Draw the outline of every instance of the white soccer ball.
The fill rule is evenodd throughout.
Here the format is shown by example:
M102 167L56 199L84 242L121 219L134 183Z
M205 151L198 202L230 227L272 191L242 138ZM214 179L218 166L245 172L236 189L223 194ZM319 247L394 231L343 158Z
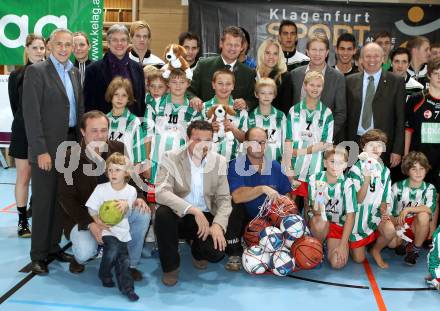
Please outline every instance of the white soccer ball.
M265 252L263 248L259 245L255 245L245 249L242 256L242 263L243 267L248 273L253 274L262 274L268 270L269 266L270 258L270 254Z
M277 251L273 253L270 261L270 265L272 273L279 276L285 276L292 272L295 268L295 262L294 258L291 257L289 252L282 250L281 251Z
M284 217L280 225L280 228L283 234L285 241L286 246L290 248L296 239L301 238L304 234L307 229L303 218L299 215L291 215Z
M260 237L260 241L259 243L265 252L274 252L282 248L282 247L284 243L282 232L277 228L273 226L269 226L262 230L259 235Z

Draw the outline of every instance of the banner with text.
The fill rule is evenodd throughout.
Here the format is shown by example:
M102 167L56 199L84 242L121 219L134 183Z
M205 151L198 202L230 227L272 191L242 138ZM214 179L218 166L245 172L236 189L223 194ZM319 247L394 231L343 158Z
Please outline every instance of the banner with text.
M440 42L440 5L381 4L375 3L320 2L314 1L277 1L267 2L239 0L234 2L209 0L190 0L189 5L189 30L201 35L203 55L207 56L218 53L218 42L223 28L230 25L237 25L243 27L250 33L251 41L251 55L255 56L258 47L265 38L277 35L280 22L284 19L293 20L298 25L298 49L304 51L307 37L317 31L326 33L334 47L338 37L341 33L348 32L353 34L356 38L359 46L371 41L374 34L381 31L388 31L392 36L394 46L405 45L408 39L412 36L420 35L428 37L432 42Z
M78 31L83 31L88 35L91 47L89 53L90 60L99 60L102 56L103 0L71 0L67 1L49 0L41 0L37 1L33 0L2 0L0 8L0 64L9 65L23 64L23 55L26 37L30 33L35 33L43 35L46 39L55 28L67 28L73 32Z

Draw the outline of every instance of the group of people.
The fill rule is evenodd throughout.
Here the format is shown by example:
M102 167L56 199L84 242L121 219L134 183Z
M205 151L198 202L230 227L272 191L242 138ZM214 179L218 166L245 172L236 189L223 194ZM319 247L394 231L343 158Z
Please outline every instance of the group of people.
M9 85L10 101L14 116L10 154L16 159L17 171L16 198L19 215L18 236L31 238L32 272L47 275L50 259L68 262L71 273L81 273L91 258L102 257L98 275L104 287L114 287L112 272L114 267L119 290L132 301L138 300L133 283L142 279L142 272L137 269L147 233L155 239L163 272L162 281L167 287L178 283L180 260L177 241L184 239L190 245L194 268L206 269L209 262L218 262L227 256L226 270L240 271L243 227L257 215L263 203L285 195L298 204L314 236L326 244L328 262L335 270L344 267L350 255L358 264L365 260L367 245L372 244L371 254L380 268L389 267L380 254L384 247L393 248L413 266L424 243L433 239L430 282L440 288L439 258L435 258L439 248L437 193L439 178L440 121L436 120L440 110L440 46L423 37L414 37L403 47L391 50L391 36L383 31L359 50L353 35L344 32L337 40L335 67L327 64L330 47L329 39L320 32L308 38L304 54L296 50L299 29L293 21L281 21L278 38L267 38L258 48L256 61L247 56L251 39L245 28L226 26L219 41L220 55L201 59L199 36L189 32L182 33L177 40L186 52L184 56L193 75L174 67L166 79L161 68L167 63L150 51L151 27L144 21L133 22L129 31L124 25L114 24L107 32L108 50L102 59L94 62L88 60L89 43L86 34L57 28L46 43L41 36L30 34L26 42L26 65L11 74ZM114 225L106 224L98 213L101 205L114 199L124 219ZM30 177L32 181L32 234L28 222L28 190ZM63 232L72 243L72 256L61 249L59 243ZM69 60L73 51L75 62Z

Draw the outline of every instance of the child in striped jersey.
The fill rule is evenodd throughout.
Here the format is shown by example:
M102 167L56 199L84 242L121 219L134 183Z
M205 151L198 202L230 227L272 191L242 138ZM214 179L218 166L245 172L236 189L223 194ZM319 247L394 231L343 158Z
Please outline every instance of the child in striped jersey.
M391 220L396 228L397 232L401 231L403 235L399 234L395 239L396 248L395 250L397 254L402 255L406 254L404 260L407 264L412 265L416 264L419 252L425 239L428 237L430 228L430 219L436 208L436 199L437 193L435 187L431 184L423 181L430 167L427 157L421 152L412 151L402 159L402 172L409 177L392 185L392 199Z
M128 152L129 159L134 163L140 163L146 159L146 151L144 141L144 132L142 128L140 120L128 110L127 105L133 104L134 100L132 85L129 79L119 77L115 77L108 86L105 96L105 100L112 103L112 110L106 115L109 119L109 140L113 140L123 142Z
M343 148L332 147L324 152L324 166L326 170L310 176L308 192L309 196L309 204L312 208L309 211L310 220L309 224L313 236L317 238L322 242L327 239L327 257L332 268L337 269L343 268L347 264L349 253L349 238L353 228L355 213L357 210L357 201L356 192L352 180L344 176L344 171L347 167L348 157L348 152ZM322 194L317 188L318 182L322 182L325 186Z
M428 284L432 287L440 291L440 225L434 232L432 237L433 241L433 245L431 249L428 254L428 262L427 260L428 265L429 275L426 279Z
M324 84L324 77L321 73L314 71L310 71L305 75L304 82L304 88L306 92L306 96L301 102L294 105L290 110L287 118L286 135L286 141L284 155L287 163L288 175L296 175L297 179L301 182L301 185L293 191L293 195L307 198L308 187L307 182L310 175L315 174L323 170L323 152L327 147L332 146L333 134L333 116L331 110L320 101L320 97L322 93ZM305 207L307 208L308 201L304 199Z
M352 252L352 257L355 262L360 263L364 262L366 253L366 246L376 240L376 242L371 250L371 254L379 267L384 269L390 267L383 259L380 253L382 249L391 243L396 234L393 224L390 220L389 211L389 206L391 202L391 184L390 171L382 162L380 156L384 152L387 141L387 137L385 133L378 129L373 129L366 132L360 139L360 148L368 155L368 159L359 159L351 168L348 175L352 180L357 192L358 210L355 215L355 221L352 233L350 237Z
M220 69L213 74L212 83L212 87L215 92L215 96L208 101L203 103L202 115L204 120L211 121L208 116L208 112L213 106L218 105L228 106L234 108L235 116L226 116L223 123L224 129L224 137L218 137L218 141L214 141L218 153L224 156L228 161L235 159L239 151L240 146L244 139L245 133L247 130L247 124L248 114L246 109L238 110L231 95L234 88L235 80L234 73L227 69ZM219 132L220 125L215 120L212 125L215 132Z
M168 86L169 92L162 97L159 103L155 101L150 102L146 108L146 113L148 124L146 131L147 140L152 140L150 156L151 162L151 173L150 182L154 184L158 168L162 158L167 151L176 150L185 144L186 138L186 129L191 121L201 118L201 114L189 106L189 100L186 95L186 91L189 86L189 82L184 71L180 69L173 69L170 74L168 81Z
M259 106L250 112L248 119L248 128L258 127L266 130L268 138L266 148L266 156L271 160L276 160L282 162L283 146L286 136L286 118L283 112L272 106L272 103L277 94L277 87L273 79L267 78L262 78L257 81L255 88L255 94L259 102Z

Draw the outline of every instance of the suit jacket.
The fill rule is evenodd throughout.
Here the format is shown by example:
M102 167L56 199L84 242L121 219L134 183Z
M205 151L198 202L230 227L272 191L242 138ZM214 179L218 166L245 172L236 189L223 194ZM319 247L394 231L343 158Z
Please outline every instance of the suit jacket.
M320 99L332 112L334 120L334 137L341 135L346 119L346 108L345 85L345 81L344 76L333 68L327 65L324 78L324 88ZM301 101L301 91L307 67L307 65L296 68L285 77L283 84L282 106L281 110L287 115L291 107Z
M85 79L84 82L84 99L85 111L96 110L102 111L106 114L111 111L112 105L105 100L105 93L111 81L114 77L112 76L111 67L108 60L108 53L102 59L92 63L86 67ZM128 64L128 68L133 88L133 93L135 101L132 105L128 106L130 111L139 117L144 117L145 109L145 86L144 75L142 67L133 60L129 59Z
M211 57L205 58L199 60L194 71L193 77L190 88L188 90L191 96L197 96L204 102L209 100L214 97L215 93L212 87L212 83L211 83L213 75L219 69L225 68L221 56L215 56ZM256 99L254 95L255 79L256 71L237 60L233 70L235 78L235 86L231 96L235 99L242 98L247 102L249 109L253 109L256 105Z
M79 163L76 169L72 174L72 183L68 184L68 180L63 173L58 175L58 201L64 212L63 219L65 236L69 239L70 233L73 227L78 224L78 230L87 230L89 225L93 220L88 211L85 205L96 186L100 183L108 182L108 179L104 173L99 176L87 176L84 171L84 165L92 165L93 169L97 167L96 163L87 157L85 153L85 148L82 144L82 148L74 148L67 151L65 162L65 167L69 167L70 160L74 156L79 158ZM102 159L105 161L112 153L117 152L124 154L124 144L116 141L107 141L108 151L101 154ZM142 191L131 180L130 182L137 190L138 194L138 198L144 198ZM72 159L72 164L76 161Z
M156 188L156 199L157 203L168 206L180 217L186 216L184 213L189 204L184 198L191 192L191 169L187 149L186 147L181 149L166 153L158 171L157 180L156 184L161 186ZM219 224L226 233L229 216L232 210L231 203L231 199L227 177L227 166L226 159L222 156L213 152L209 152L206 157L206 165L204 169L203 181L204 189L204 197L206 205L209 210L214 217L213 222Z
M387 153L403 154L404 140L404 118L405 88L404 79L390 72L382 70L381 77L375 93L372 106L373 110L373 119L375 128L383 130L388 135ZM358 73L350 75L346 79L347 109L347 121L346 140L355 141L362 107L362 103L363 81L364 73Z
M69 124L69 117L70 105L65 88L52 62L49 58L48 60L30 66L26 69L23 85L24 90L22 97L23 113L28 141L29 158L30 162L37 163L37 156L48 152L54 161L58 146L67 139ZM73 67L69 72L76 102L77 134L79 138L79 126L82 115L84 111L80 75L78 69Z

